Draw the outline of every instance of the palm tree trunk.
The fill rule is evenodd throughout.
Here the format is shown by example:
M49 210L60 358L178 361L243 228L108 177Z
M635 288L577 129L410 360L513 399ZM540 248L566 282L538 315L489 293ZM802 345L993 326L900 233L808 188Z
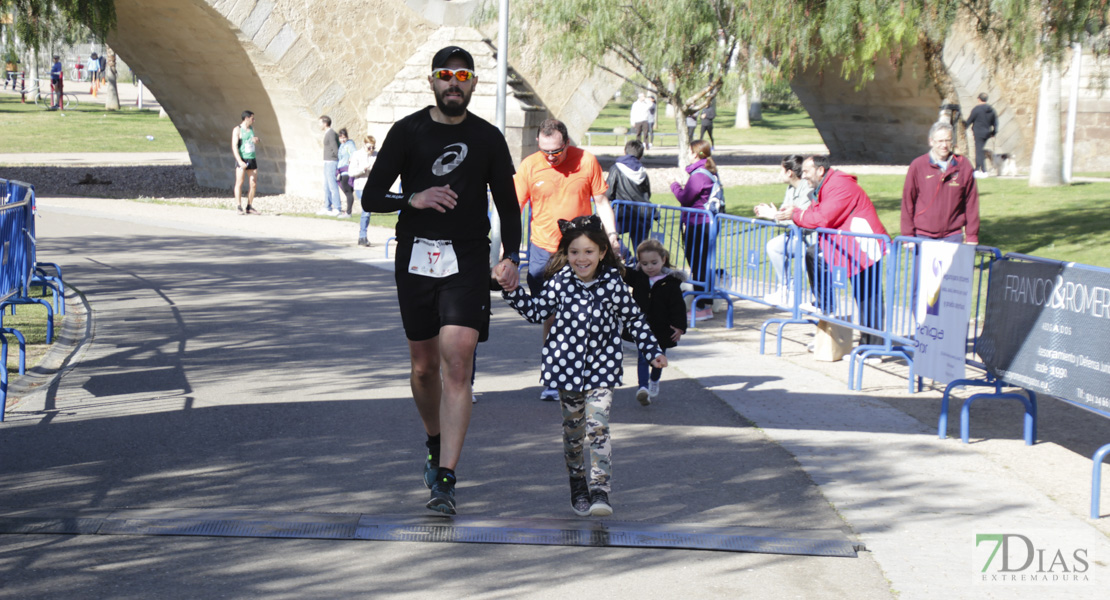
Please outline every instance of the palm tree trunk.
M106 110L114 111L120 109L120 104L117 86L117 59L116 54L112 48L107 47L106 52L107 56L106 61L106 69L105 106Z
M1042 73L1033 151L1031 161L1029 185L1035 187L1064 186L1063 173L1060 109L1061 103L1061 78L1059 65L1049 62L1042 64Z

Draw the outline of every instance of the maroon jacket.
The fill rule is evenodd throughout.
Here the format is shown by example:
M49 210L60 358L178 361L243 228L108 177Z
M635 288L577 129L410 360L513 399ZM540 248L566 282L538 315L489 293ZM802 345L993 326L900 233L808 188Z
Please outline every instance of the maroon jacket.
M977 244L979 231L979 200L976 182L973 176L974 166L965 157L953 155L946 171L942 173L938 165L933 164L928 153L911 162L903 188L901 215L901 235L940 239L959 233L966 227L965 241Z
M816 200L808 209L793 212L793 220L798 226L809 229L823 228L849 231L855 233L888 235L878 216L875 207L854 176L835 169L829 169L815 192ZM827 261L834 266L847 268L850 277L878 262L887 252L887 239L868 238L840 235L823 235L819 243Z

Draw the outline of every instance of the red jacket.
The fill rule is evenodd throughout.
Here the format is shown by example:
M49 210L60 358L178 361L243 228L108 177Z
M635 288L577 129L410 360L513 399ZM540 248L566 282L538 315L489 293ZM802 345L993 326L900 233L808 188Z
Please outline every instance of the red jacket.
M888 235L870 199L857 182L856 177L835 169L829 169L816 191L816 200L806 210L793 212L793 220L798 226L811 229L819 227L860 233ZM853 276L879 261L887 251L887 240L838 235L822 235L819 244L825 256L825 260L834 266L847 268L849 276Z
M930 160L930 154L925 154L911 162L903 188L901 215L901 235L938 239L959 233L966 227L966 242L978 244L979 222L979 200L976 181L973 176L974 166L963 156L954 156L945 172Z

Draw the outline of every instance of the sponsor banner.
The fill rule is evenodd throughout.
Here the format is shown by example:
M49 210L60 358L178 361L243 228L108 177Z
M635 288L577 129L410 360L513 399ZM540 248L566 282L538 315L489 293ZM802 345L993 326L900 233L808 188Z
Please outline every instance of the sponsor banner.
M985 324L979 346L979 353L990 373L1006 382L1073 402L1110 416L1110 319L1110 273L1056 263L1046 263L1003 260L995 263L991 271Z
M917 327L914 337L914 360L916 373L942 383L964 378L967 335L972 299L972 277L975 251L974 246L940 241L923 241L921 245L915 310Z

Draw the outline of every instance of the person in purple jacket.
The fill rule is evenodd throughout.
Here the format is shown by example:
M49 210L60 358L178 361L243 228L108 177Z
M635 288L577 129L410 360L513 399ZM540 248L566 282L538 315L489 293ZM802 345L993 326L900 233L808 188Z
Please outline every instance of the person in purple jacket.
M685 169L690 175L685 186L673 181L670 189L681 205L688 208L704 209L717 176L717 167L711 156L711 144L703 139L690 143L690 150L693 162ZM705 292L709 274L708 270L710 219L708 215L684 213L681 220L684 249L691 271L694 291ZM701 321L712 318L712 299L699 299L695 308L695 320Z

